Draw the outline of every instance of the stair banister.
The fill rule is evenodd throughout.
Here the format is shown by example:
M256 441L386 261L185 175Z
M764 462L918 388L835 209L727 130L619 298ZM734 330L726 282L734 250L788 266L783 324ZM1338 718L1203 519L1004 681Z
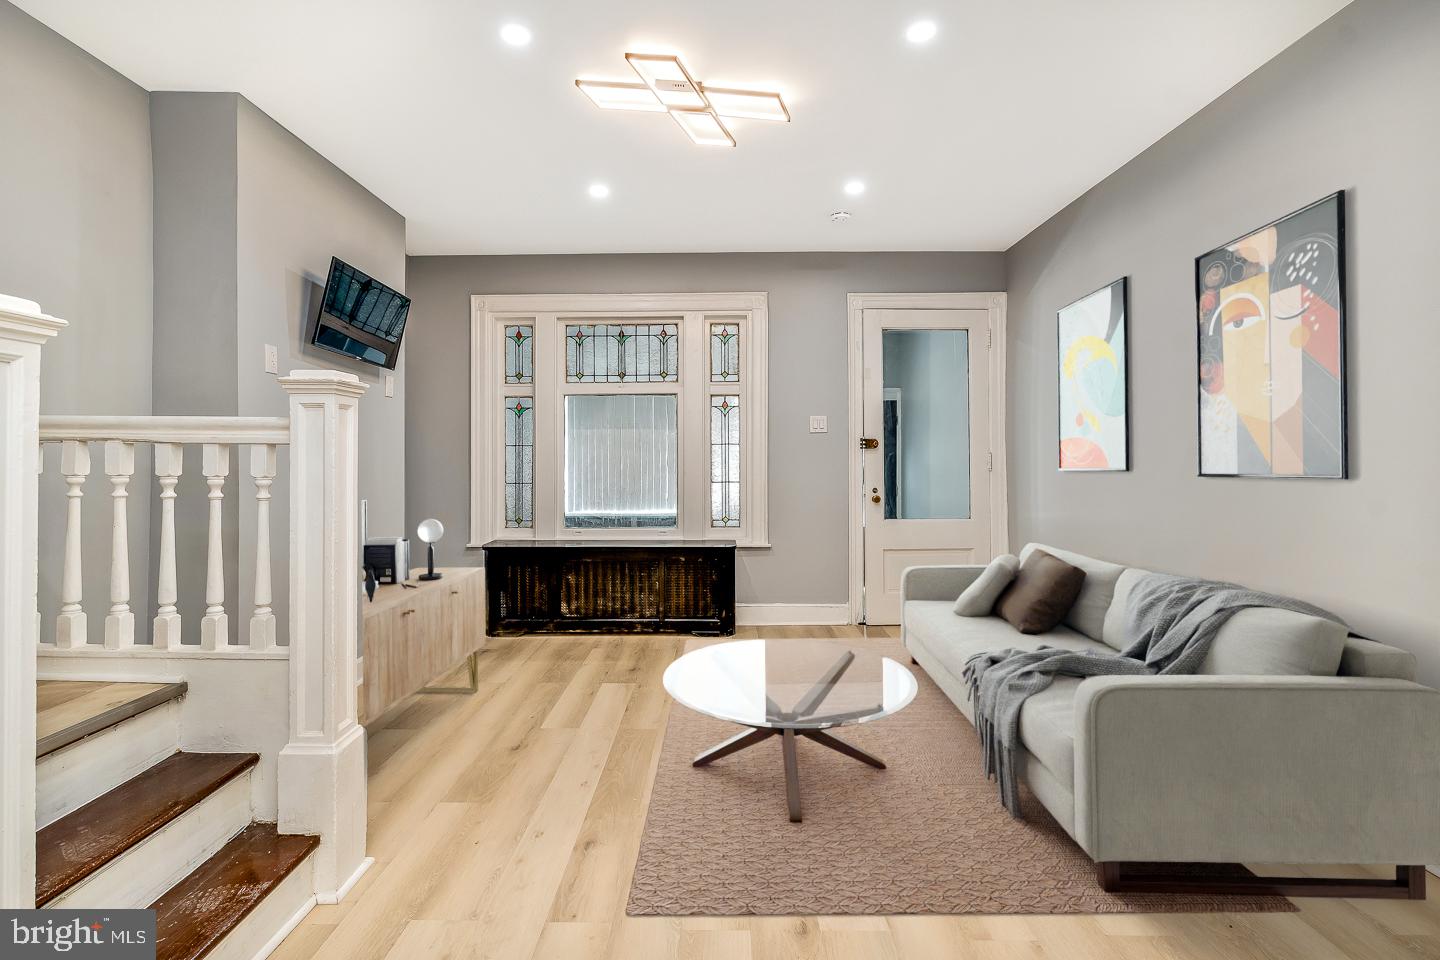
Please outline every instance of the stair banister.
M0 294L0 909L23 909L35 906L35 761L36 703L35 616L37 592L40 367L42 346L66 326L65 321L44 314L36 303Z
M360 546L358 540L358 401L367 388L355 375L331 371L293 371L279 382L290 396L290 737L279 757L279 829L284 833L309 833L321 837L315 856L315 890L319 902L337 902L372 862L365 854L366 810L365 729L357 723L356 677Z

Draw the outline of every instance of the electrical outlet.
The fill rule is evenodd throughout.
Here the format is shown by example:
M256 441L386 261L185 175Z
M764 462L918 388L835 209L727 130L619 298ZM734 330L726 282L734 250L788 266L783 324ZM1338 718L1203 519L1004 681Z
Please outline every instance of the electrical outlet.
M272 374L278 374L278 349L275 345L267 344L264 347L264 364L266 372Z
M809 419L809 433L828 433L828 418L825 416L811 416Z
M392 373L386 373L383 378L384 382L384 396L387 398L393 398L395 385L394 376Z

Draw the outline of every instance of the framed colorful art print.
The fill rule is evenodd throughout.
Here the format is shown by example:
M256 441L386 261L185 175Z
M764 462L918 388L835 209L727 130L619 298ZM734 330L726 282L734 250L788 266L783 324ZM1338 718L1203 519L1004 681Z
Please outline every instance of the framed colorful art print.
M1344 194L1339 191L1195 259L1198 332L1199 470L1200 476L1342 478L1347 474L1344 285Z
M1057 331L1059 395L1058 467L1062 471L1122 471L1129 470L1127 302L1127 278L1122 278L1057 311Z

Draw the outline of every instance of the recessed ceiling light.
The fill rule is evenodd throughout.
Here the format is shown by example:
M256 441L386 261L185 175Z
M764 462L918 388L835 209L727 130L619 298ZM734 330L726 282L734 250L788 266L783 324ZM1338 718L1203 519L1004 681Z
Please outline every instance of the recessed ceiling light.
M928 42L936 36L938 29L934 21L922 20L911 24L906 30L905 35L907 40L914 44L923 44Z
M832 222L839 223L847 222L852 216L850 212L841 210L830 213L829 217Z
M610 194L610 189L607 184L597 182L590 185L588 191L591 198L599 200L608 198Z
M857 179L853 179L846 182L843 187L844 192L848 195L853 196L859 196L865 192L866 186L863 181Z
M529 45L532 39L532 31L523 25L516 23L508 23L501 28L500 35L503 41L512 46L521 47Z

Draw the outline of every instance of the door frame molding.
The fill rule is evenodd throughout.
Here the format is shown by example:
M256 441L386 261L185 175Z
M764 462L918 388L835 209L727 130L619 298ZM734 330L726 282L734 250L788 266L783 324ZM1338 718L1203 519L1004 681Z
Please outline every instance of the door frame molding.
M1006 325L1007 293L999 291L970 293L852 293L847 295L848 335L848 529L849 579L848 606L851 623L860 623L863 614L864 534L861 499L863 495L862 462L859 446L863 419L863 311L867 309L987 309L989 329L989 382L990 424L989 449L992 457L990 482L992 551L996 555L1009 552L1006 435Z

